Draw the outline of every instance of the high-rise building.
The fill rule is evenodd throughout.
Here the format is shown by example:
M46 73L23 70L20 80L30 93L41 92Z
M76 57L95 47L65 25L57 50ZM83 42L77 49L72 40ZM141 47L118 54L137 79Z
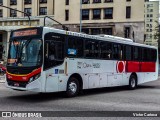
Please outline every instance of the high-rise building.
M149 1L145 3L145 13L144 11L145 15L144 14L145 18L145 44L150 45L152 45L157 46L158 44L157 39L155 39L154 35L156 31L157 30L155 30L157 26L158 28L159 16L159 1Z

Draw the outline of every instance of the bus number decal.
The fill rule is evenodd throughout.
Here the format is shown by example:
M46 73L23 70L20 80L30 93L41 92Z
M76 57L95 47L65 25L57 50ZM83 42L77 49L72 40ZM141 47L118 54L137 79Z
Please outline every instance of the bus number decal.
M93 63L93 68L100 68L100 63Z
M88 68L92 67L92 64L91 64L84 62L85 63L81 62L78 62L77 64L77 68L80 69L84 68Z

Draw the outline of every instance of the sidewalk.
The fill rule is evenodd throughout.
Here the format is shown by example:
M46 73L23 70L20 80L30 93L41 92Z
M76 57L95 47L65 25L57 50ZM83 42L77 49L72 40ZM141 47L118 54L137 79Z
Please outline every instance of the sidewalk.
M3 76L0 75L0 83L4 83L5 81L5 75Z

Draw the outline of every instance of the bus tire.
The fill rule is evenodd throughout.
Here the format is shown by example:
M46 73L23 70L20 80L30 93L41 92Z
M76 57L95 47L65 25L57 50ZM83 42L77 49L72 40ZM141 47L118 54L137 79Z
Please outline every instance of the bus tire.
M68 81L67 85L66 96L68 97L72 97L76 96L79 92L79 83L78 79L77 79L73 77L71 77Z
M137 77L135 75L131 75L129 80L129 84L128 88L131 90L134 90L137 86Z

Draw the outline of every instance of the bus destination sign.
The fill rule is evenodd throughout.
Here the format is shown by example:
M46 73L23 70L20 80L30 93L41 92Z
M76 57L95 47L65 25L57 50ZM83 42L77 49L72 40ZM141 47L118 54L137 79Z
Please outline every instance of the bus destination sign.
M17 31L13 33L13 37L27 36L36 35L37 35L37 29L30 29L32 30L27 30Z

